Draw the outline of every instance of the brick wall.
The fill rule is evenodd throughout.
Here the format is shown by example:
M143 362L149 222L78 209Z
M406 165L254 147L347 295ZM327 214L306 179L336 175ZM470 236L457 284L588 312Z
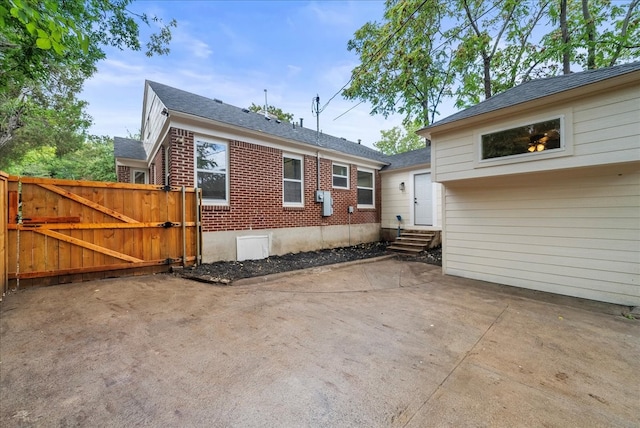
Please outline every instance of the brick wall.
M229 185L230 189L229 206L203 205L203 232L316 226L327 225L343 225L349 222L348 206L354 206L354 212L350 217L351 224L380 222L380 175L375 171L376 209L357 209L357 165L349 165L350 173L350 189L332 189L332 161L322 158L320 163L321 177L321 190L329 190L334 200L333 215L328 217L322 217L322 205L315 202L315 195L317 179L317 159L313 156L304 156L304 207L283 207L283 152L278 149L237 141L230 141L228 146L229 154ZM170 132L170 185L175 186L194 186L194 133L172 128Z
M117 181L119 182L130 183L131 181L131 168L127 166L118 165L117 170Z
M193 133L182 129L171 128L170 132L169 159L170 180L169 184L172 186L181 186L194 187L194 173L195 169L194 146L194 137Z

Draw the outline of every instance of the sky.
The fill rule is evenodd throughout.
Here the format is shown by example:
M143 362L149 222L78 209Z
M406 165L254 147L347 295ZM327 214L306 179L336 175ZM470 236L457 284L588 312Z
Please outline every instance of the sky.
M80 98L89 102L87 111L94 118L90 134L126 137L138 133L141 125L142 98L145 78L240 107L248 107L253 103L263 105L266 91L268 103L294 115L296 121L303 117L305 127L316 129L316 119L311 110L312 99L318 94L321 106L335 96L320 114L320 129L325 133L370 146L380 138L380 131L400 125L402 117L370 116L371 104L345 100L339 93L342 87L348 83L353 68L359 64L357 54L347 51L347 44L357 29L369 21L382 21L385 2L369 0L341 1L336 0L312 1L248 1L168 0L164 1L136 1L130 8L133 12L161 17L166 23L175 17L179 26L172 30L171 54L147 58L143 51L107 49L107 58L98 64L98 72L86 82Z

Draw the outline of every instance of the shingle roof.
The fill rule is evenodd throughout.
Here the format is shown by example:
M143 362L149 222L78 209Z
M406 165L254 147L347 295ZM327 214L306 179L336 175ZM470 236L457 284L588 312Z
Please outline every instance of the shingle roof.
M164 105L171 111L184 113L232 125L307 144L314 147L321 147L360 157L382 162L386 162L386 156L380 152L363 145L340 138L321 133L318 140L314 130L275 120L268 120L262 115L212 99L151 81L146 82L152 88Z
M137 140L119 137L114 137L114 157L119 158L124 158L140 160L146 160L146 154L142 142Z
M431 161L431 148L428 147L423 148L393 155L387 157L387 161L391 164L384 167L383 171L395 170L398 169L411 167L423 164L429 164Z
M475 105L436 122L425 128L427 129L505 108L587 85L640 70L640 61L611 67L599 69L529 81L494 96Z

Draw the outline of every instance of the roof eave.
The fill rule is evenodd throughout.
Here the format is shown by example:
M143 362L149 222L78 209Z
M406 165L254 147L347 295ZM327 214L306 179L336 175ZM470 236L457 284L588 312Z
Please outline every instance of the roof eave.
M417 131L417 134L430 139L433 132L439 133L471 126L486 122L489 118L493 120L505 116L520 113L543 106L546 104L574 99L583 98L589 96L615 88L630 85L637 84L640 78L640 71L633 71L625 74L556 93L536 99L515 104L498 109L445 123L441 125L435 124L428 126Z
M343 158L347 158L366 162L367 163L377 164L381 167L389 164L385 162L370 158L354 155L319 145L315 145L291 139L285 138L262 131L258 131L204 117L169 109L169 117L182 118L187 120L209 124L220 128L232 130L236 133L241 135L243 134L264 139L265 137L275 144L280 144L284 143L313 151L322 151L338 155Z

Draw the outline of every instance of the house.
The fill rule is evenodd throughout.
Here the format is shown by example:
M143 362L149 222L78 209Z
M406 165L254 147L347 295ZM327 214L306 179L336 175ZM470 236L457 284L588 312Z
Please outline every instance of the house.
M435 181L443 185L442 229L443 237L443 272L447 274L572 296L632 306L640 306L640 61L618 66L527 82L435 123L418 132L432 141L432 173Z
M317 132L295 123L289 123L226 104L220 100L204 97L155 82L147 81L144 88L141 141L117 137L113 140L118 181L201 188L202 194L203 263L224 260L238 260L379 241L381 226L381 184L380 171L389 163L385 155L363 145Z

